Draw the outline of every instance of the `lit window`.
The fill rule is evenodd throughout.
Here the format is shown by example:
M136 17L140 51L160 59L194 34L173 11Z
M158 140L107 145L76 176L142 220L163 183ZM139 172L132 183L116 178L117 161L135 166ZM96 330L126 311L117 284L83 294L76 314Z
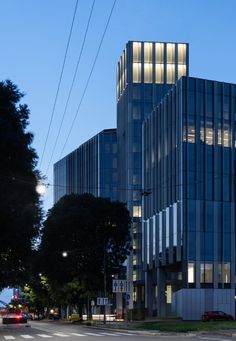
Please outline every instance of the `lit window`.
M144 63L144 83L152 83L152 64L150 63Z
M203 283L213 283L213 264L207 263L202 263L200 266L200 282Z
M186 65L178 65L178 79L182 77L182 76L186 76Z
M228 130L224 129L223 133L224 147L229 147L230 145L230 135Z
M220 129L218 129L218 145L222 145L222 130Z
M162 43L156 43L155 45L156 61L157 64L163 64L164 62L164 44Z
M133 301L136 302L137 300L137 290L135 286L133 289Z
M133 206L133 217L141 217L141 206Z
M186 44L178 44L178 64L186 64Z
M224 283L230 283L230 263L224 263L224 276L223 274Z
M206 144L209 145L213 145L213 129L211 128L206 128Z
M152 61L152 43L146 43L148 42L144 43L144 62L151 63Z
M135 271L133 271L133 281L136 281L137 279L137 272Z
M167 285L166 288L166 302L167 304L171 304L172 302L172 289L171 285Z
M189 126L188 129L188 142L191 143L195 143L195 128L193 126Z
M137 257L135 256L133 256L133 265L137 265Z
M201 127L200 130L200 138L201 142L205 143L203 142L205 142L205 138L204 127Z
M195 264L193 263L188 263L188 283L194 283L195 281Z
M183 126L183 142L186 142L187 140L186 126Z
M213 264L206 263L205 266L205 283L213 283Z
M167 63L175 63L175 44L169 43L167 45Z
M139 42L133 42L133 62L141 62L141 43Z
M140 83L141 81L141 63L133 63L133 83Z
M164 64L156 64L155 67L155 82L159 84L164 83Z
M173 84L175 81L175 65L173 64L167 64L167 83L169 84Z

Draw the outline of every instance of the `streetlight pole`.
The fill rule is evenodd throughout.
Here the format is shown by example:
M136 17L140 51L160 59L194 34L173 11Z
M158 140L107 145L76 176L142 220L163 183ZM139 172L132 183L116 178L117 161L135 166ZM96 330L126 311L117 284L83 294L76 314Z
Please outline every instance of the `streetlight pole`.
M104 250L103 258L104 276L104 298L106 298L106 290L107 292L106 288L107 284L106 279L106 244L104 239L104 248L103 252ZM106 304L104 304L104 324L106 324Z

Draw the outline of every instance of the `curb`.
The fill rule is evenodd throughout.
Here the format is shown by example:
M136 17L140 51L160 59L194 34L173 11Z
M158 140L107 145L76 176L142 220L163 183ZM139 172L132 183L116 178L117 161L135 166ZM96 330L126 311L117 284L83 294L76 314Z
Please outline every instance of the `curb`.
M198 335L194 333L184 333L166 332L154 331L138 330L134 330L119 328L115 328L100 326L85 326L93 329L108 330L116 332L126 333L138 335L149 336L175 336L177 335L181 337L194 337Z

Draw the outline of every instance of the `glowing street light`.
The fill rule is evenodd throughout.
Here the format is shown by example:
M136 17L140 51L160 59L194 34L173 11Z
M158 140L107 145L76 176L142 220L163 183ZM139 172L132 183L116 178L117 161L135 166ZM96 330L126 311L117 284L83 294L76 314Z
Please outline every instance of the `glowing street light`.
M47 186L43 183L39 183L36 187L36 192L40 195L44 195L46 192Z

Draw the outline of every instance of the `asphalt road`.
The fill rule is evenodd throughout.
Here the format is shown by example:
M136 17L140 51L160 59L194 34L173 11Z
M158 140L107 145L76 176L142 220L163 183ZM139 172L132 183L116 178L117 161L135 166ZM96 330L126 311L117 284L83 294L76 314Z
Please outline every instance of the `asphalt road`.
M154 335L156 336L142 334L135 332L130 333L127 331L90 328L78 325L70 325L57 322L31 321L26 325L0 325L0 341L9 341L7 340L24 341L26 339L34 341L46 341L46 339L53 341L93 341L97 338L106 341L112 341L116 339L122 339L122 341L130 341L138 339L138 341L144 341L148 340L152 341L184 341L182 340L191 341L225 341L236 340L236 338L221 336L209 335L205 336L192 334L187 336L179 335L168 335L164 336Z

